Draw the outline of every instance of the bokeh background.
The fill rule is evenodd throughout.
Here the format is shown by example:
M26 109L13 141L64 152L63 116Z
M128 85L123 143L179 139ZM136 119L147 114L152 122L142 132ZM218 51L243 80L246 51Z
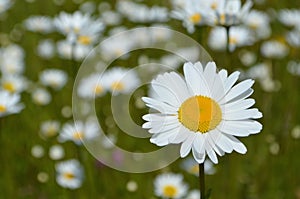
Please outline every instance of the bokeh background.
M191 169L183 166L185 159L179 159L167 167L161 170L140 174L120 172L106 166L94 158L83 145L78 145L71 141L61 142L59 135L65 123L72 121L72 92L75 76L85 55L73 57L72 51L60 52L58 42L67 39L54 28L46 33L37 29L31 31L24 21L36 15L47 17L53 21L63 11L70 14L75 12L88 13L95 19L101 20L105 26L101 35L97 35L97 42L91 45L90 49L102 40L120 31L136 27L159 25L184 33L199 42L211 56L219 68L224 68L231 72L240 70L242 78L256 78L253 97L256 101L255 105L264 114L260 122L264 125L261 133L240 139L249 149L245 155L234 153L219 158L219 164L213 166L214 173L206 176L207 189L211 189L211 198L236 199L281 199L300 198L300 161L298 153L300 149L300 118L299 114L300 100L300 25L300 14L289 18L281 11L293 10L300 13L300 5L299 1L256 0L252 9L262 12L267 16L270 34L263 38L247 35L246 39L253 40L250 44L244 44L229 52L224 49L215 49L208 43L214 27L196 25L195 32L188 32L180 20L172 18L170 13L174 10L174 1L144 1L130 1L148 7L159 6L167 13L166 17L150 19L138 17L139 10L133 10L126 14L120 5L122 1L53 0L46 1L36 0L14 0L8 9L0 12L0 67L4 68L5 51L13 46L21 52L20 61L24 67L21 84L26 85L23 90L19 92L24 108L20 113L0 117L0 171L0 198L88 198L111 199L121 198L126 199L143 198L147 199L156 198L153 185L155 177L165 172L181 173L190 190L198 189L198 179ZM124 134L113 121L109 105L112 93L107 92L96 100L96 108L100 123L107 134L120 146L130 151L149 151L159 149L146 139L137 139ZM70 159L79 160L84 177L80 186L75 189L66 188L57 183L57 164ZM130 68L151 61L164 62L165 52L149 50L132 52L128 57L116 60L110 67ZM67 73L67 83L60 89L54 89L43 84L40 77L43 71L56 68ZM145 86L135 92L131 100L131 113L134 121L140 126L143 122L141 118L148 111L139 98L148 94ZM43 136L42 123L50 120L58 121L59 127L49 136ZM51 98L49 102L34 99L34 90L42 87ZM270 41L277 41L281 46L275 45L263 50L263 46ZM5 75L2 68L0 75L1 79L1 90L5 89ZM122 164L122 154L116 153L114 160ZM288 21L295 21L298 25L288 25L281 16ZM116 44L110 48L123 49L122 44ZM41 46L41 42L47 40L49 46ZM182 66L176 62L179 71ZM292 31L294 36L288 36ZM54 153L53 145L57 147ZM278 51L272 54L271 50Z

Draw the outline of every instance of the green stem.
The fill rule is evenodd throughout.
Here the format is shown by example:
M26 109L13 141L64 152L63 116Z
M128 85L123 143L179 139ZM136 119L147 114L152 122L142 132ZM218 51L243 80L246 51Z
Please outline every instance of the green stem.
M226 50L227 54L230 54L230 26L225 26L226 30L226 34L227 40Z
M204 167L204 163L200 163L202 164L199 164L199 183L200 195L200 199L205 199L205 180Z

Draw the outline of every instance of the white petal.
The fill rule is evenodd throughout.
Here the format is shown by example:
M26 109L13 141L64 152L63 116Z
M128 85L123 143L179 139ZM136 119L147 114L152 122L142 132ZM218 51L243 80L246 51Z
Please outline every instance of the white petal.
M234 150L239 153L244 154L247 152L247 149L244 144L239 141L238 139L233 136L228 135L228 137L230 140Z
M193 150L194 150L198 153L204 154L205 152L204 148L205 136L201 135L203 134L197 133L196 137L193 143Z
M175 136L173 135L177 132L176 131L172 132L174 131L168 131L168 132L157 134L155 134L155 135L151 137L150 142L156 144L158 146L164 146L169 144L169 138L173 136Z
M227 77L228 75L227 70L223 69L221 70L220 70L218 74L223 84L224 83L225 84L226 79L227 81Z
M254 81L249 79L250 80L245 80L236 85L232 88L230 90L228 93L229 94L226 94L225 98L227 102L242 94L248 90L250 88L251 88L254 83Z
M248 136L249 134L253 134L261 132L262 126L259 122L251 120L246 120L244 121L224 121L221 126L221 129L224 133L236 136Z
M218 159L214 151L215 150L210 149L212 150L206 151L206 152L209 157L213 163L217 164L218 163Z
M233 150L233 146L231 145L231 141L228 139L226 135L224 135L221 133L216 143L218 146L219 147L225 152L227 153L231 153Z
M211 96L210 94L209 87L202 73L201 73L190 63L185 63L184 66L184 73L187 84L187 85L190 89L192 91L193 95L202 95L210 97Z
M182 104L185 100L191 96L191 92L190 94L189 91L185 81L184 80L180 75L174 72L170 72L172 73L167 73L166 76L169 80L173 86L174 90L175 89L177 96Z
M142 97L142 99L146 104L147 106L156 110L162 113L167 114L177 114L177 112L178 108L157 100L152 98L144 97Z
M236 82L237 81L240 74L241 73L237 71L233 73L226 79L224 87L225 90L225 94L229 91Z
M225 112L223 115L223 119L226 120L240 120L251 119L251 118L255 119L260 118L262 117L262 113L257 109L255 108L250 109L244 110L232 112Z
M182 144L180 150L180 156L182 157L186 157L189 153L191 149L195 138L195 134L191 133L188 137Z
M153 133L153 134L166 132L169 131L176 129L177 129L178 132L179 128L182 125L178 122L175 123L167 125L162 125L152 126L152 127L149 131L149 133Z
M237 111L244 110L248 108L249 108L255 104L255 100L253 99L246 99L244 100L240 100L225 104L224 110L226 111L224 112L232 112Z
M208 62L204 70L203 74L208 85L211 91L212 91L213 87L214 87L215 77L217 76L216 71L216 66L215 62Z
M197 163L201 164L205 161L205 157L206 155L204 152L203 154L197 153L195 149L193 148L192 152L193 156Z
M169 139L169 142L175 144L181 143L185 141L188 137L190 134L190 133L186 128L182 127L179 130L179 131L176 136L177 137L172 138L174 139Z

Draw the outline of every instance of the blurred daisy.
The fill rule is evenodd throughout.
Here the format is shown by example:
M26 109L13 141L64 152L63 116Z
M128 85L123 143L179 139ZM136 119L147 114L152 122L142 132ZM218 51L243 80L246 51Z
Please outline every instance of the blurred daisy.
M215 62L209 62L204 69L200 62L193 64L189 62L184 64L183 71L184 69L185 79L173 72L160 75L150 83L157 96L153 98L144 97L142 98L148 107L153 108L159 112L142 116L147 122L143 124L143 128L149 129L149 133L153 134L150 141L159 146L178 143L182 143L180 151L180 156L185 157L189 154L191 150L195 159L199 164L204 162L206 155L211 159L213 163L218 163L217 155L221 156L234 150L239 153L245 154L247 149L235 136L243 137L258 133L262 130L262 125L253 119L261 118L262 114L255 108L249 108L254 105L255 101L251 98L247 99L253 92L251 88L254 82L253 80L245 80L234 86L239 76L239 72L235 72L228 76L226 70L222 70L217 73Z
M48 86L56 90L58 90L62 88L66 83L68 78L66 72L62 71L64 70L54 69L47 69L43 71L42 71L39 76L40 81L44 86Z
M59 142L64 142L69 140L74 142L74 143L78 145L82 145L82 142L85 141L91 140L100 135L99 133L99 129L97 123L94 121L87 121L86 123L80 122L76 122L76 124L72 123L67 123L64 125L63 126L61 131L59 134L58 138Z
M49 152L49 157L53 160L58 160L63 158L65 154L65 152L62 146L60 145L54 145L50 147Z
M213 1L212 5L212 8L215 8L216 14L216 24L219 25L227 27L233 26L241 24L244 17L246 17L250 10L253 4L252 0L247 0L243 6L241 4L241 0L232 0L228 1L226 0L220 0L218 1Z
M7 76L3 76L1 80L1 85L2 89L12 93L19 93L23 91L27 88L27 83L26 79L22 76L18 75L5 75Z
M84 14L78 11L77 11L72 14L64 13L66 12L61 12L54 20L54 24L58 31L66 36L68 40L71 44L80 43L78 44L88 45L92 44L99 36L104 29L104 25L102 21L98 20L94 20L88 13Z
M54 28L53 25L52 19L48 17L44 16L32 16L25 20L24 24L26 29L30 31L44 33L48 33L52 32Z
M92 99L96 97L102 96L106 93L106 89L105 87L100 81L101 74L94 74L82 79L79 83L79 84L77 92L79 96L83 98Z
M151 7L148 7L144 5L135 3L130 1L124 1L118 1L117 6L117 10L123 15L129 19L130 21L139 23L158 22L166 22L168 19L168 10L164 7L155 6Z
M154 189L155 195L159 197L173 199L177 199L181 198L186 195L188 188L187 183L186 185L183 181L183 177L181 174L165 173L166 174L162 174L156 177L154 181Z
M175 10L173 11L171 16L182 21L183 25L187 29L189 33L193 33L195 30L195 26L207 25L211 25L214 24L214 12L211 12L213 11L206 6L208 5L202 2L204 1L190 0L186 0L184 4L184 7L180 6L181 7L175 7Z
M237 26L238 27L234 27L230 28L229 35L229 51L233 51L238 47L246 46L250 45L254 43L254 37L251 31L245 27L241 27ZM214 50L221 51L225 50L227 45L227 36L226 29L222 27L216 27L211 30L211 31L209 35L208 42L209 47Z
M252 10L243 20L244 24L254 31L257 39L264 39L268 38L271 34L270 19L268 15L262 11Z
M197 176L199 175L199 165L193 158L189 158L184 160L182 165L183 169L189 173L194 175ZM204 173L210 175L216 174L215 173L216 171L213 164L210 160L205 160L204 165Z
M20 101L20 95L15 93L13 94L10 93L6 91L1 91L0 89L0 117L3 117L7 115L19 113L24 107L24 105L19 103Z
M24 70L24 59L25 55L24 54L24 50L19 46L15 44L13 44L1 49L0 50L0 69L3 74L13 75L17 75L21 74Z
M31 95L33 102L39 105L46 105L50 103L52 98L51 95L46 89L38 88L39 89L35 89L31 94Z
M37 54L41 57L47 59L49 59L53 57L55 53L55 45L53 41L49 39L45 39L47 40L43 40L39 42L37 49Z
M281 23L287 26L294 27L300 26L300 10L298 9L282 9L284 10L280 10L278 14L278 18Z
M299 25L299 29L295 29L290 31L286 34L286 39L289 45L293 47L298 48L300 47L300 23Z
M56 181L60 186L71 189L76 189L81 187L83 179L83 168L79 162L79 161L75 159L71 159L71 160L64 161L56 164L55 166L56 172Z
M40 158L44 156L44 148L40 145L34 145L31 149L31 155L36 158Z
M13 1L11 0L0 0L0 14L3 13L9 9L12 5Z
M285 57L289 52L289 48L282 42L275 40L268 40L270 41L266 41L262 44L260 49L261 53L264 57L277 59L281 59Z
M101 17L103 21L106 25L113 26L121 24L122 18L122 17L119 13L112 11L105 11L101 13Z
M115 67L105 72L101 80L105 86L112 94L127 93L128 93L134 90L139 85L140 81L136 72L135 71L119 67Z
M60 40L57 44L57 51L60 57L67 59L81 60L85 58L88 54L92 50L90 46L89 46L78 44L74 46L69 42L65 40L61 41Z
M40 126L40 135L45 138L53 137L53 136L57 135L60 128L60 123L58 121L54 120L49 120L42 122Z

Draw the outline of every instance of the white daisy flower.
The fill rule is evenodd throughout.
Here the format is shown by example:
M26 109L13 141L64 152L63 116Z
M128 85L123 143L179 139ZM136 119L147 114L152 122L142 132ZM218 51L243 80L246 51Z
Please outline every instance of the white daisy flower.
M284 9L280 11L279 10L278 17L279 21L283 24L287 26L294 27L300 26L300 9Z
M241 0L229 0L231 1L225 0L220 0L218 1L214 1L216 2L215 6L216 14L216 24L223 26L230 27L228 26L233 26L241 24L244 17L246 17L250 10L253 4L252 0L247 0L243 6L241 4Z
M94 74L82 79L79 83L79 84L77 92L80 97L89 99L93 99L93 98L102 96L106 93L106 89L104 85L102 84L100 80L101 74Z
M253 10L249 12L249 13L243 20L244 24L254 31L257 38L260 39L264 39L268 38L271 34L270 19L268 15L261 11Z
M101 80L107 89L113 94L128 93L134 90L139 85L140 81L135 71L119 67L115 67L105 72Z
M264 57L277 59L281 59L285 57L286 57L289 52L289 48L282 42L275 40L268 40L270 41L266 41L262 44L260 49L261 53Z
M39 42L37 49L37 54L41 57L47 59L49 59L53 57L55 53L55 44L52 40L48 39L44 40L43 40Z
M33 102L39 105L46 105L50 103L52 99L51 95L46 89L38 88L39 89L35 89L31 94L31 95Z
M41 82L44 86L48 86L56 90L60 90L66 83L68 78L67 74L63 70L55 69L46 69L40 73L39 78Z
M61 58L68 59L74 59L78 61L84 59L92 49L91 46L84 45L78 44L74 46L69 42L66 40L62 40L64 41L59 41L57 44L57 52Z
M31 149L31 155L36 158L41 158L43 157L45 152L43 147L40 145L34 145Z
M254 36L250 30L249 29L244 27L235 26L230 28L229 35L229 51L233 51L238 47L246 46L251 45L254 43ZM214 50L221 51L225 50L227 45L227 36L226 29L223 27L216 27L211 30L211 31L209 35L208 42L209 47Z
M82 142L85 141L91 140L95 138L100 135L99 129L97 123L94 121L87 121L86 123L80 122L76 122L76 124L72 123L67 123L64 125L63 126L61 132L59 133L58 140L60 142L64 142L69 140L74 142L74 143L78 145L82 145Z
M19 103L20 99L20 95L16 93L12 94L6 91L1 91L0 89L0 117L3 117L7 115L19 113L24 107L24 105Z
M213 25L215 21L215 17L214 13L203 1L191 0L187 0L184 5L184 7L178 7L180 8L175 7L175 9L172 13L171 16L175 18L183 21L183 26L186 27L189 33L193 33L195 30L195 26L198 25Z
M42 122L40 126L40 135L44 138L54 137L54 136L58 134L60 127L60 123L58 121L54 120L49 120Z
M24 91L27 87L27 81L23 76L17 75L5 75L7 76L2 76L1 83L1 85L2 89L12 93L19 93Z
M49 152L49 157L53 160L58 160L63 158L65 154L64 148L60 145L54 145L50 147Z
M0 0L0 14L3 13L9 9L12 5L13 1L9 0Z
M54 20L54 24L58 31L67 36L68 41L72 44L77 43L83 45L89 45L94 43L104 29L104 25L102 21L98 20L94 20L88 13L84 14L78 11L74 12L76 13L70 14L63 12L61 12Z
M204 69L200 62L193 64L189 62L184 64L184 69L185 79L173 72L160 75L151 83L153 89L158 96L154 98L144 97L142 98L148 107L155 109L159 112L145 115L142 118L148 122L143 124L143 128L149 129L149 133L153 134L150 141L158 146L162 146L175 143L182 143L180 151L180 156L185 157L189 154L191 150L195 159L199 164L204 162L206 155L211 159L213 163L218 163L217 155L222 156L226 153L231 153L233 150L242 154L246 153L247 149L235 136L243 137L258 133L262 130L262 125L253 119L261 118L262 114L257 108L249 108L254 105L255 100L248 98L253 92L251 88L254 82L252 79L243 81L234 86L239 76L239 72L235 72L228 76L227 71L223 70L216 72L216 66L214 62L209 62Z
M295 29L288 32L285 37L286 37L286 39L289 45L293 47L298 48L300 47L300 27L299 29Z
M17 75L21 74L24 70L24 51L20 46L13 44L1 49L0 50L0 69L3 74L13 75Z
M52 19L48 17L44 16L32 16L25 20L24 24L26 29L30 31L44 33L48 33L52 32L54 28L53 25Z
M122 16L118 13L113 11L105 11L101 13L101 17L103 21L106 25L113 26L121 24L122 20Z
M177 199L181 198L186 195L188 188L188 187L183 181L183 177L181 174L165 173L166 174L162 174L156 177L154 181L154 189L155 195L159 197L173 199Z
M83 168L78 160L74 159L73 159L65 161L61 162L60 162L55 165L56 173L57 173L56 177L56 181L60 186L71 189L76 189L81 187L84 175L83 174Z

